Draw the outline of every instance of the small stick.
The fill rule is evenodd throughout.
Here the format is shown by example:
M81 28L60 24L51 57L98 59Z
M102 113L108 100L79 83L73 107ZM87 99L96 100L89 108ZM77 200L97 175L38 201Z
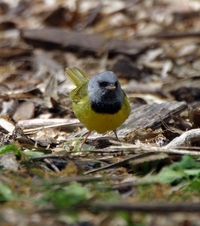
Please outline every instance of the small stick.
M85 137L81 145L81 149L82 148L84 144L87 140L87 139L91 133L93 131L88 131L88 133Z

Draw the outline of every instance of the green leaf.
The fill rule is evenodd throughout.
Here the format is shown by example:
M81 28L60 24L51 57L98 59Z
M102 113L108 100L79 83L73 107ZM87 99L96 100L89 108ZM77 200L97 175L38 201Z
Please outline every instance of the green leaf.
M159 182L167 184L170 184L176 182L176 183L181 182L184 180L191 182L193 176L194 177L198 177L200 174L200 163L196 162L194 158L192 156L186 155L182 157L182 158L180 161L165 167L156 175L152 175L144 178L140 180L143 183L155 182Z
M28 150L24 152L28 157L37 157L45 155L43 154L45 153L34 151L30 151Z
M187 185L185 189L190 190L196 191L200 191L200 179L199 178L195 178L195 179L191 181L191 182L188 186Z
M20 155L21 153L21 151L17 149L14 145L7 145L0 148L0 154L4 154L10 152L14 152L16 156L17 155Z
M4 183L0 182L0 201L9 201L13 200L17 198L17 194L13 191L6 185Z
M61 189L57 189L52 191L45 196L47 197L44 197L44 201L52 201L56 206L61 208L75 205L79 203L87 200L91 193L87 188L81 186L81 185L76 184L72 183L74 184L69 184L68 186L64 187Z
M180 181L183 178L188 176L182 171L181 170L177 171L173 170L168 167L166 167L162 169L160 173L156 176L155 175L155 180L158 182L169 184L170 184L176 181Z
M186 155L184 155L181 160L181 161L175 163L169 166L163 168L157 176L155 176L155 179L156 181L168 184L172 183L176 181L181 181L181 179L186 179L184 180L190 181L190 177L193 176L197 177L200 173L200 164L197 162L195 160L192 156Z
M175 163L170 166L168 166L172 169L176 170L177 168L188 169L200 169L200 163L197 162L192 156L188 155L184 155L181 160L180 162Z
M188 169L183 171L189 176L194 176L195 177L200 175L200 168L198 169Z

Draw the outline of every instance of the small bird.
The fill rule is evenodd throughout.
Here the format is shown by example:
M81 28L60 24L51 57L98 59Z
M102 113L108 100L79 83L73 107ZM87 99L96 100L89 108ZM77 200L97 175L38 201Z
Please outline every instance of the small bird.
M130 103L125 93L121 88L120 84L117 77L114 72L110 71L106 71L98 74L89 79L88 75L85 72L78 68L74 67L75 68L66 68L66 74L70 79L77 87L71 91L70 96L72 100L72 107L75 115L85 126L89 131L88 135L84 139L83 144L85 142L92 131L95 131L101 134L112 130L119 141L116 130L128 117L130 113Z

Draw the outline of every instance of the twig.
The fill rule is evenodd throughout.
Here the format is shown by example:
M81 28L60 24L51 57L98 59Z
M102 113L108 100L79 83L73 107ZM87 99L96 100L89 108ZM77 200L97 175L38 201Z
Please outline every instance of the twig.
M123 165L128 163L129 161L134 159L134 160L142 157L146 157L151 155L155 153L154 152L150 152L148 153L137 154L135 155L130 157L123 160L119 162L113 163L109 165L101 167L97 169L91 170L84 173L86 175L88 174L97 172L103 170L115 167L118 167L123 166Z
M172 148L160 147L147 147L146 145L144 146L138 147L138 145L129 145L131 146L123 147L123 152L133 149L131 150L135 152L150 153L160 153L177 154L182 154L182 155L186 154L198 156L200 155L200 148L196 147L197 148L190 147L192 148L188 150L188 147L180 147ZM121 148L118 146L110 146L113 148ZM193 149L197 151L195 151L191 150Z
M52 185L63 184L76 181L77 182L83 182L81 183L85 182L100 181L104 178L102 177L96 177L80 176L71 176L67 177L62 177L50 179L40 180L35 181L34 183L38 185L44 185L42 184L48 185Z
M40 156L36 156L29 158L32 160L42 160L46 158L61 158L62 156L61 155L51 154L47 154L45 155Z
M43 161L49 166L56 172L57 172L57 173L61 171L52 163L52 162L45 158Z
M192 213L196 212L200 212L200 203L132 203L115 203L101 202L97 202L93 204L92 203L92 207L97 209L99 210L103 210L108 211L106 210L113 211L117 211L121 210L138 212L149 213L159 213L164 214L168 213L183 212L188 213L188 212Z

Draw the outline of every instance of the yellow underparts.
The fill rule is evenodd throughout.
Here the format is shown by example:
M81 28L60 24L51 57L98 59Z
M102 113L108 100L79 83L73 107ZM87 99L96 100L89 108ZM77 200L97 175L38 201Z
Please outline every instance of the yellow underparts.
M130 108L129 101L125 96L124 102L121 109L116 113L114 114L109 114L97 113L93 110L92 109L89 102L88 97L86 97L77 103L73 103L73 109L76 116L85 126L89 131L95 131L102 134L106 132L107 131L114 130L120 126L128 117L130 113Z

